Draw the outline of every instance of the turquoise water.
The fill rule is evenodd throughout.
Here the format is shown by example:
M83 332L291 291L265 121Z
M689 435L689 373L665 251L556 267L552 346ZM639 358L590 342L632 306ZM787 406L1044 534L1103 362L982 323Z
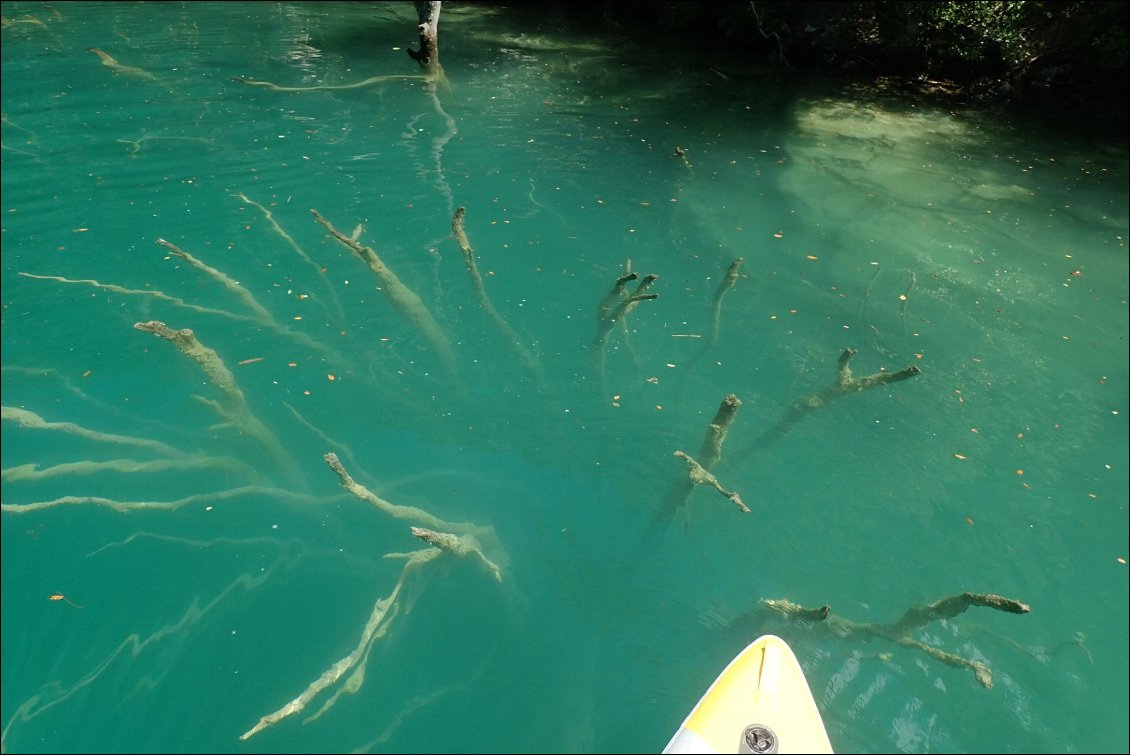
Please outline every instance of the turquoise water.
M2 726L6 752L659 751L723 665L758 634L781 634L801 660L838 752L1125 752L1128 746L1127 149L1021 129L990 113L904 100L884 88L792 83L639 50L623 39L570 32L550 18L455 4L442 11L443 84L425 82L403 48L415 43L412 4L52 4L3 2L3 371ZM1032 606L1025 616L978 608L910 632L908 638L992 669L993 688L915 648L777 615L760 601L784 598L858 623L894 623L907 608L964 592L1000 594ZM345 492L322 457L331 451L372 494L474 532L501 581L476 556L435 558L412 569L388 554L424 549L410 525ZM688 468L673 452L697 454L720 401L731 392L742 401L712 474L751 508L748 514L705 486L670 512ZM378 277L312 218L310 209L375 251L432 316L438 336L397 309ZM838 355L853 346L855 376L919 366L921 375L838 398L782 427L791 406L834 385ZM659 276L634 310L598 339L601 302L626 269ZM235 378L238 394L169 342L133 327L153 320L191 330ZM356 651L357 662L288 715L243 741L242 735ZM485 293L504 326L484 307L450 227L460 205ZM344 86L388 75L368 86L295 92L242 84L237 77L289 87ZM718 298L728 267L741 256L740 278ZM362 643L375 602L388 610Z

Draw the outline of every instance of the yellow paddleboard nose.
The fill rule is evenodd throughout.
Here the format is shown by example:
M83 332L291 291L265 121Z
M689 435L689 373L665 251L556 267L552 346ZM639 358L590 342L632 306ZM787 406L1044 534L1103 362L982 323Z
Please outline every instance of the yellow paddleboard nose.
M785 641L775 635L765 635L750 644L731 661L702 697L664 749L663 753L833 753L832 748L815 701L798 660Z

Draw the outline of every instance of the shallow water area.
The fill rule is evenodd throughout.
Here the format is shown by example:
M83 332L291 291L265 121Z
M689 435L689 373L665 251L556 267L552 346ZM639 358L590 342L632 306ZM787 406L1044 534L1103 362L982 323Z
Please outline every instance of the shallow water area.
M725 663L761 633L782 635L801 660L837 752L1125 752L1128 746L1127 149L1028 129L995 115L907 98L879 85L777 81L772 71L728 72L511 9L445 3L440 23L444 81L428 81L404 50L417 44L412 3L3 3L3 200L2 644L0 722L5 752L344 751L659 752ZM904 643L774 612L763 600L785 599L861 625L892 625L910 608L964 593L1003 595L1032 607L1022 616L979 606L908 631ZM749 513L708 485L690 486L680 451L703 459L708 429L728 394L741 400L710 473ZM854 380L918 368L909 378L838 392L838 361L849 347ZM462 536L457 553L433 553L412 526ZM330 468L331 452L369 498ZM991 669L991 689L962 661Z

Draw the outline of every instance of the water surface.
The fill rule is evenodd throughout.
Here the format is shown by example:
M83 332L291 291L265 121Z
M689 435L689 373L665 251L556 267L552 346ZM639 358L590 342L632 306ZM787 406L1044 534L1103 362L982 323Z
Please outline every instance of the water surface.
M412 4L52 3L3 3L3 733L6 752L659 751L719 670L747 643L767 631L784 636L802 661L836 750L844 752L1122 752L1127 750L1127 149L1025 129L990 113L908 99L882 86L783 83L774 74L711 68L695 57L646 52L611 34L584 35L553 19L454 4L441 15L443 83L426 81L404 50L415 42ZM783 598L860 623L894 623L907 608L965 592L1000 594L1032 606L1024 616L976 608L912 632L907 638L992 669L993 687L917 649L778 616L760 601ZM347 493L322 457L331 452L376 496L473 529L502 582L476 558L440 557L406 573L398 554L426 548L400 520ZM742 401L712 474L750 506L748 515L708 487L674 499L687 470L675 450L697 455L721 400L732 393ZM285 705L357 648L377 600L389 610L363 651L364 676L345 674L293 714L241 741L258 720ZM791 407L835 384L837 358L851 346L855 377L919 367L917 377L838 397L782 426ZM435 321L433 332L391 302L390 287L312 217L310 209L378 255ZM133 327L153 320L193 332L233 376L238 395L172 343ZM601 302L627 271L658 276L643 301L599 336ZM476 288L450 224L458 206L493 316ZM723 290L727 269L741 257L740 277Z

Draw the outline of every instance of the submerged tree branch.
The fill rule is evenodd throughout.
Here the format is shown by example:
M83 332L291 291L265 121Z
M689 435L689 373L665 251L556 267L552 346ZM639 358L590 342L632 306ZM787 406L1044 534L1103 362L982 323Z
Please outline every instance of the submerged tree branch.
M498 312L487 294L475 260L474 252L464 228L465 207L460 207L455 211L452 221L453 234L463 253L464 260L482 307L490 317L508 345L526 368L541 382L544 376L541 366L538 361L523 345L517 334Z
M630 272L618 278L612 289L602 300L599 311L597 336L593 348L594 366L599 377L603 380L608 338L614 327L619 324L626 330L628 316L641 301L655 299L659 295L644 293L659 276L654 274L644 276L633 293L625 297L624 293L626 284L638 278L636 273Z
M794 403L781 419L755 442L754 448L764 448L777 440L813 411L826 406L835 399L848 394L860 392L867 389L909 379L921 374L921 370L913 365L894 373L883 371L860 378L855 378L852 374L849 364L858 351L854 348L847 348L840 356L837 363L837 380L834 385Z
M965 593L945 598L929 605L911 607L899 621L890 624L860 623L832 614L827 605L811 610L785 599L763 599L761 603L771 609L788 617L826 623L832 631L841 636L862 635L879 637L899 645L920 651L948 665L972 670L978 682L990 690L993 685L992 672L985 664L940 650L911 637L910 633L934 621L950 619L975 606L989 608L1015 614L1025 614L1031 610L1028 605L1016 600L992 594Z
M133 328L150 333L174 344L182 353L201 367L212 385L220 392L222 400L218 402L208 402L240 431L257 440L273 457L280 471L293 479L297 479L299 466L276 435L253 414L242 391L237 384L233 375L216 352L199 341L191 329L173 329L162 321L136 322Z
M446 369L453 375L457 374L455 354L449 339L417 294L407 287L383 261L374 249L361 244L358 240L339 231L315 209L310 209L314 219L336 239L348 248L369 267L381 283L381 289L395 309L423 334L438 355Z

